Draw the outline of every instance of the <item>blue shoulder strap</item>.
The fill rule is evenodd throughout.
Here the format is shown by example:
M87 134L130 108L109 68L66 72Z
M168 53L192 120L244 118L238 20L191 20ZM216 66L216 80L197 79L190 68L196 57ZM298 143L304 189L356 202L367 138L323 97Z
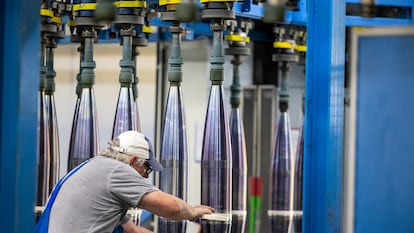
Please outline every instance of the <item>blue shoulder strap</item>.
M116 228L115 229L112 233L124 233L124 231L122 227L120 226L119 226Z
M49 219L52 206L61 187L64 182L77 171L87 163L91 160L87 160L82 163L76 167L62 178L59 181L55 186L50 196L46 206L39 220L36 225L36 233L48 233L48 231Z

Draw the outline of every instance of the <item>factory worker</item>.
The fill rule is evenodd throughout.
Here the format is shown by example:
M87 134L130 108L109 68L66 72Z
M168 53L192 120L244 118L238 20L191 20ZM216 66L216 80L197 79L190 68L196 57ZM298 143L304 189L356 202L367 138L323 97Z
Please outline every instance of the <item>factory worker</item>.
M138 207L149 211L162 217L179 221L184 220L194 221L203 215L213 213L213 208L201 205L197 206L192 206L178 198L163 192L146 180L152 171L159 171L163 169L160 163L155 159L150 141L142 134L136 131L128 131L121 134L114 140L110 142L110 146L95 157L83 163L75 168L59 181L51 194L45 209L36 227L38 232L61 233L100 233L123 232L127 233L152 232L144 228L136 226L129 218L126 213L129 208Z

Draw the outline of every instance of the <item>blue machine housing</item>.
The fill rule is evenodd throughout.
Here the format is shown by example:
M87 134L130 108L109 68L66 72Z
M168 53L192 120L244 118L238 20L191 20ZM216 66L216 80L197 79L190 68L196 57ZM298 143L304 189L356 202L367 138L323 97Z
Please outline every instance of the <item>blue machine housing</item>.
M379 17L367 18L351 14L348 11L345 20L345 26L381 26L404 25L409 25L414 23L414 2L409 0L377 0L375 5L381 9L392 9L399 13L391 17L381 16ZM233 9L237 18L255 21L259 21L263 18L264 10L264 5L253 4L251 0L242 0L244 1L234 2ZM195 40L213 36L207 22L199 22L185 23L181 24L186 29L186 33L182 40ZM298 11L286 10L284 24L304 25L308 24L307 7L308 4L306 0L302 0L298 2ZM119 43L119 37L114 38L114 32L118 31L114 25L110 27L99 31L98 38L101 43ZM169 30L159 30L159 31L149 35L148 39L150 42L167 41L171 40L171 35ZM252 29L249 35L252 41L270 41L274 39L259 31ZM149 24L160 27L169 27L172 23L163 21L158 18L153 18ZM154 0L147 1L148 8L152 9L159 10L158 1ZM360 0L348 0L344 2L348 7L355 5L360 4ZM58 42L60 43L70 43L70 39L66 38ZM200 9L204 6L199 3Z

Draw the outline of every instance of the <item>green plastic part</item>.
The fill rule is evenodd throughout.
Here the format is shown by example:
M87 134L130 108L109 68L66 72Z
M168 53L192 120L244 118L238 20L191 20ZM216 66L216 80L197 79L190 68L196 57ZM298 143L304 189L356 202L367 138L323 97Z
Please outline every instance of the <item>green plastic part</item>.
M196 20L198 17L199 7L194 3L181 3L177 5L176 10L176 16L178 21L183 22L189 22L196 21Z
M265 5L264 9L264 13L262 21L266 23L272 23L283 22L285 17L285 6L281 5Z
M102 0L98 2L94 14L95 12L94 17L97 22L105 23L109 23L114 21L116 18L117 10L115 6L114 5L112 0Z

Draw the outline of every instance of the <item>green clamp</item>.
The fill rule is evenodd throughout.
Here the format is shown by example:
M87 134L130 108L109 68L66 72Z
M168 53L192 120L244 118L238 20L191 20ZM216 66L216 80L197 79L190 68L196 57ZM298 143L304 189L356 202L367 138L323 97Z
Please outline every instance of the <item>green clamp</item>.
M95 82L95 74L93 69L82 69L80 76L80 83L79 83L81 88L91 88Z
M224 74L223 69L211 69L210 72L210 79L213 85L218 85L222 84L222 83L224 80Z
M241 101L240 92L241 94L241 85L234 85L234 84L230 87L231 93L230 102L233 108L234 107L238 107L240 105Z
M122 68L119 77L119 81L121 85L121 87L131 87L134 81L134 72L133 74L132 69L126 69ZM127 70L129 70L130 71L125 71ZM123 69L124 71L122 71Z

